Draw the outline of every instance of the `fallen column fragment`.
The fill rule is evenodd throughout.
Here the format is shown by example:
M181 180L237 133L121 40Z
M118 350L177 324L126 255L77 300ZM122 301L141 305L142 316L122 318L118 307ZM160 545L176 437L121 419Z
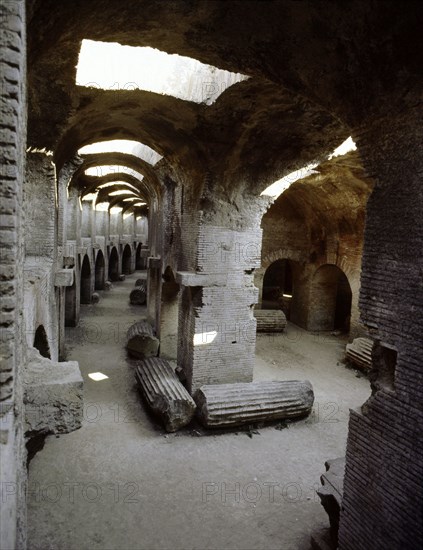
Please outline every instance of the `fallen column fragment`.
M280 310L254 310L254 316L257 322L257 332L283 332L286 326L287 322L285 314Z
M138 363L136 369L135 376L148 405L162 420L165 428L169 432L174 432L186 425L192 420L195 412L196 406L194 401L188 392L179 380L168 362L155 356Z
M140 321L130 327L127 332L127 340L126 347L130 355L140 359L144 359L152 356L156 356L158 352L159 344L160 343L158 339L154 334L153 330L150 324L145 321Z
M130 296L130 303L133 305L143 305L146 303L147 291L145 284L145 280L141 285L138 285L131 291Z
M196 392L195 399L198 408L197 413L202 424L208 428L217 428L235 426L262 421L302 417L308 415L312 408L314 400L314 393L310 381L294 381L260 381L249 383L242 383L211 385L204 385Z

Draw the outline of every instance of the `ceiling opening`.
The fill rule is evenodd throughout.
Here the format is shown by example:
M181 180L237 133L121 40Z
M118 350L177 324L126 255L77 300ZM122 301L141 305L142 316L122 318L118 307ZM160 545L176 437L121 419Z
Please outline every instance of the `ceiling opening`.
M105 189L110 187L121 186L125 186L137 192L138 191L136 187L129 183L122 181L112 181L114 182L109 182L102 184L97 187L97 189Z
M136 171L126 166L116 165L104 165L102 166L93 166L84 171L87 176L101 177L106 176L112 174L127 174L132 176L137 179L141 180L143 179L143 175Z
M83 155L88 155L106 153L121 153L134 156L154 166L158 162L164 157L146 145L136 141L130 140L110 140L108 141L104 141L84 146L78 150L78 154Z
M271 197L275 199L277 198L297 180L305 178L312 174L317 173L315 169L320 163L311 163L298 170L292 172L286 176L278 180L266 188L260 195ZM357 149L356 145L351 136L350 136L326 158L330 160L335 157L347 154L349 152Z
M129 195L134 195L136 194L132 191L128 189L129 190L120 190L114 191L109 193L109 196Z
M76 84L80 86L98 88L105 90L142 90L175 97L187 101L209 105L213 104L222 93L233 84L246 80L248 76L219 69L210 65L204 64L197 60L176 54L171 54L149 47L135 47L122 45L118 43L82 40L77 69Z

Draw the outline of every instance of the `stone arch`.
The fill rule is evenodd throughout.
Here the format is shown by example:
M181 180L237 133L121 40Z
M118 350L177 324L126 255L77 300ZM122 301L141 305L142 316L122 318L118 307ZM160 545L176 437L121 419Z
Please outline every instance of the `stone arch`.
M122 257L122 273L126 275L128 275L132 273L133 272L132 267L132 252L130 244L126 244L123 250Z
M108 269L109 279L112 281L117 281L119 277L119 256L116 247L112 247L109 258L109 271Z
M90 304L92 295L91 284L91 266L89 260L88 255L85 255L82 264L81 268L80 287L80 296L81 304Z
M48 341L47 335L45 329L43 325L39 325L35 332L33 345L40 353L43 357L51 359L50 347Z
M337 266L333 264L324 264L317 269L313 276L310 293L310 303L308 327L309 330L341 330L349 333L352 298L352 293L350 284L348 279L344 272Z
M95 290L100 290L104 289L105 275L105 261L103 253L101 250L99 250L96 257L95 266Z

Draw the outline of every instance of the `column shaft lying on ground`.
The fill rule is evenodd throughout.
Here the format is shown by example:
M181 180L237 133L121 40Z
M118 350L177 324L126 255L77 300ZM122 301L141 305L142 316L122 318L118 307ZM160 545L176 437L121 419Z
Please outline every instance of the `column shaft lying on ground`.
M137 284L135 288L131 291L130 296L130 303L133 305L144 305L146 302L147 295L147 291L145 281L142 281L141 284Z
M181 428L189 423L193 417L196 407L195 402L175 374L169 363L162 359L156 357L147 359L139 363L136 368L135 376L140 386L142 393L153 412L159 416L163 422L165 429L169 432L173 432Z
M128 330L126 347L129 353L136 358L143 359L157 355L159 346L159 341L156 337L150 324L145 321L140 321L131 326Z
M312 408L314 400L313 388L309 381L292 381L260 381L249 383L240 383L202 386L194 396L198 407L198 415L203 425L208 428L233 426L264 421L301 417L309 414Z

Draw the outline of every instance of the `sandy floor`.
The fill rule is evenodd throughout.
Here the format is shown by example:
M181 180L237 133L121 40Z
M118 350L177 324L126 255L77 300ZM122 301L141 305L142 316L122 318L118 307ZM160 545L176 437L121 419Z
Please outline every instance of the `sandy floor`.
M30 464L29 525L29 550L138 549L148 550L231 549L263 549L308 550L311 530L329 523L315 491L326 460L344 455L347 431L348 409L360 406L370 394L369 382L341 364L346 340L339 337L310 334L291 325L283 335L258 335L256 379L309 379L314 387L316 400L312 416L281 429L271 425L254 431L201 436L195 428L169 435L155 425L141 403L134 382L132 368L126 357L123 340L127 327L140 318L146 309L128 305L128 294L139 274L134 274L108 292L102 292L102 299L98 305L82 306L81 326L67 330L69 359L78 360L85 383L85 410L83 428L71 434L47 438L44 449L37 454ZM107 375L108 379L95 383L87 374L99 371Z

